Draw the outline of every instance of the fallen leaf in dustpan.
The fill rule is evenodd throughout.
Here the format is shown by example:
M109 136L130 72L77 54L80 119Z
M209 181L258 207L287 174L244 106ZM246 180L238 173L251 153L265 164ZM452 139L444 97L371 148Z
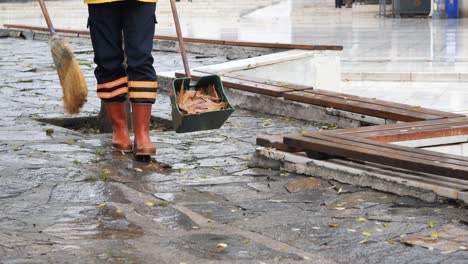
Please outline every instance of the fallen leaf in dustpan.
M180 90L178 94L177 102L180 109L186 114L196 114L215 111L223 109L227 106L226 102L222 102L222 98L220 98L217 92L214 84L210 84L208 87L197 90L185 90L184 82L183 81Z
M438 228L435 232L433 229L413 235L406 237L403 241L404 243L442 251L447 252L452 252L460 250L464 248L468 247L468 230L463 229L452 224L448 224Z

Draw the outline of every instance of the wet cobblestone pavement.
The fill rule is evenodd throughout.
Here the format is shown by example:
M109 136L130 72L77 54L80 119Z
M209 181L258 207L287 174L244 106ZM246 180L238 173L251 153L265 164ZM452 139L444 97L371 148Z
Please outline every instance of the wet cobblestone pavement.
M320 125L238 110L221 130L185 134L152 131L152 137L158 148L156 162L148 164L135 162L130 157L110 151L110 136L106 134L84 134L38 121L42 118L63 117L60 88L46 42L5 38L0 41L0 263L303 263L468 263L467 242L463 237L468 231L468 211L455 204L428 204L414 199L283 172L249 167L249 161L255 149L255 137L259 134L275 134L317 129ZM77 56L89 80L90 98L80 116L93 116L99 111L99 102L94 93L90 46L76 44ZM179 68L178 55L173 53L157 53L158 71ZM161 118L168 118L170 113L168 96L161 92L153 114ZM434 243L427 246L408 246L407 238L429 231ZM452 247L441 247L435 240L444 241L442 226L448 228L457 227L460 239L448 238Z

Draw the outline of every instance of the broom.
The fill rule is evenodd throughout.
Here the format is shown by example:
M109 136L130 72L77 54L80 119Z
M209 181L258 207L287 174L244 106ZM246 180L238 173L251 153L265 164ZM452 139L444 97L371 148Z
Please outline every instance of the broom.
M46 7L44 0L39 0L39 2L49 30L51 35L51 50L53 61L59 77L62 88L65 113L79 113L80 108L83 106L86 100L88 91L85 78L76 60L73 52L70 47L69 43L65 40L57 36Z

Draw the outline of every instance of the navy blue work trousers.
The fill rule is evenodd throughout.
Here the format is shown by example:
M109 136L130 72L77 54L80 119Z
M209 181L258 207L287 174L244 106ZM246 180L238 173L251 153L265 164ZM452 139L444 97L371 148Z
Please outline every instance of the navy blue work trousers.
M156 4L130 0L107 3L88 5L89 15L89 27L95 56L94 60L97 65L95 73L98 84L97 90L98 96L105 102L122 102L128 99L133 103L154 103L157 95L157 76L153 64L154 60L151 53L152 51L156 20L155 14Z

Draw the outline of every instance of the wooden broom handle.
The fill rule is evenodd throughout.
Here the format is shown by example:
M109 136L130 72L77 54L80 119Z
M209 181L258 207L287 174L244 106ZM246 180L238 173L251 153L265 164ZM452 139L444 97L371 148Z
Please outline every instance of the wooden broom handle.
M38 0L47 24L49 30L52 35L55 34L55 30L54 28L51 20L47 9L45 4L44 0Z
M179 44L183 62L184 66L185 73L188 78L191 78L190 70L187 57L184 41L181 30L179 18L176 5L175 0L170 0L171 4L172 11L176 29ZM39 0L42 1L44 0Z

